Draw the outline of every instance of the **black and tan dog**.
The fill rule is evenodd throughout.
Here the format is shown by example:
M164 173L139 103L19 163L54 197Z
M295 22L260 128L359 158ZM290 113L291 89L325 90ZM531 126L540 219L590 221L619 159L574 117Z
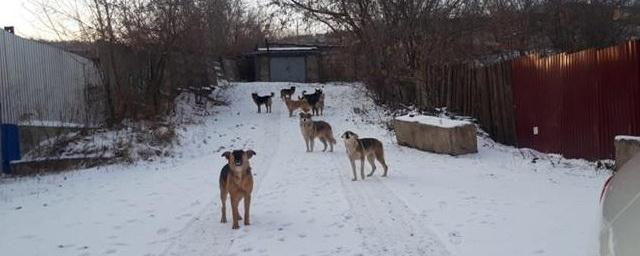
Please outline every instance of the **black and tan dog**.
M361 178L365 180L364 167L365 156L373 168L367 176L372 176L376 169L375 160L377 159L383 167L384 170L383 177L387 176L388 167L385 162L384 155L383 145L379 140L372 138L364 138L360 139L357 134L350 131L347 131L340 137L344 139L346 151L349 158L353 173L353 181L357 180L356 168L355 161L359 159L361 163Z
M297 87L293 86L288 89L287 88L283 89L280 91L280 95L281 99L285 100L286 98L291 99L292 96L295 92L296 88Z
M324 94L322 90L317 88L313 94L306 94L306 91L302 91L302 96L298 98L300 99L304 99L308 102L312 109L312 113L315 115L319 115L323 113L318 110L324 108Z
M268 113L271 113L272 99L272 97L275 95L272 91L271 94L266 96L260 96L256 93L252 93L252 96L253 100L258 107L258 113L261 113L261 105L265 105L267 114Z
M256 153L252 150L242 151L244 150L236 150L223 153L222 156L226 158L228 162L221 170L219 181L221 202L221 209L222 213L221 222L226 224L226 199L229 194L231 202L233 224L231 229L239 229L238 220L242 219L238 210L239 203L242 199L244 203L244 225L250 225L250 209L251 195L253 187L253 178L249 161Z
M327 122L321 121L312 121L312 114L306 113L300 113L300 124L301 132L307 148L307 152L313 152L314 148L314 142L317 137L324 145L323 153L327 150L327 143L330 147L330 152L333 152L333 145L337 143L333 135L331 126Z

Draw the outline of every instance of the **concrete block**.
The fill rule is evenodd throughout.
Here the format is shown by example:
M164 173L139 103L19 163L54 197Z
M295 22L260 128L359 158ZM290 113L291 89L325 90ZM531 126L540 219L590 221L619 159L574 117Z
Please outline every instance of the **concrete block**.
M621 135L615 137L615 155L616 171L620 168L636 154L640 153L640 137L636 136L629 136Z
M411 147L426 151L443 154L458 155L473 153L477 153L477 145L476 128L472 123L464 121L453 120L429 116L417 115L408 115L399 117L394 120L394 128L396 133L398 144Z

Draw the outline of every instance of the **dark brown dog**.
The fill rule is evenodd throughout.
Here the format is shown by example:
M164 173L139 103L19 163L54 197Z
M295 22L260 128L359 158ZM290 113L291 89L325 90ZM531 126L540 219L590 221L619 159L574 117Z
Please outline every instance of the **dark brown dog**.
M253 100L257 106L258 108L258 113L261 113L261 105L265 105L266 111L267 113L271 113L272 99L272 98L274 95L274 93L272 91L271 94L266 96L259 96L258 93L252 93L252 96Z
M324 95L322 90L317 88L313 94L306 94L306 91L302 91L302 97L299 97L299 99L304 99L308 102L312 109L312 114L316 115L320 115L319 110L320 107L324 108Z
M290 99L295 92L296 88L297 87L293 86L288 89L286 88L281 90L280 92L280 96L283 100L287 98Z
M249 159L257 154L252 150L242 151L244 150L235 150L231 152L229 150L221 155L229 161L221 170L219 181L221 202L221 209L222 213L221 222L226 224L226 203L227 195L230 195L231 200L232 216L233 224L232 229L239 229L238 220L242 219L238 211L239 201L244 200L244 225L250 225L250 209L251 195L253 187L253 181Z

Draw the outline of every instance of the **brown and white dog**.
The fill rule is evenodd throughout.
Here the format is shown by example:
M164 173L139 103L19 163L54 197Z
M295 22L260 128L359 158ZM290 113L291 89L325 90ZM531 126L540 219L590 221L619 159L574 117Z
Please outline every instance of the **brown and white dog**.
M295 92L296 88L295 86L291 86L293 87L282 89L280 92L280 96L283 100L287 98L290 99Z
M288 98L284 98L285 104L287 108L289 111L289 117L292 117L295 110L299 108L300 109L304 112L308 112L310 111L310 107L308 103L307 103L305 99L297 100L293 100Z
M250 225L250 209L251 195L253 187L253 178L249 161L256 153L252 150L242 151L244 150L236 150L232 151L228 151L221 154L229 161L221 170L219 181L221 202L221 210L222 214L221 219L222 224L227 222L226 215L226 199L229 194L231 202L233 224L231 229L239 229L238 220L242 219L238 211L239 201L244 200L244 225Z
M355 160L360 160L361 164L361 178L365 180L364 167L365 156L373 168L367 176L372 176L376 169L375 160L377 159L383 167L384 170L383 177L387 176L388 167L385 162L384 155L383 145L379 140L372 138L364 138L360 139L357 134L347 130L341 137L344 141L347 154L349 158L353 173L353 181L357 180Z
M275 95L272 91L271 94L266 96L260 96L256 93L252 93L252 97L254 102L258 107L258 113L261 113L261 105L265 105L267 114L268 113L271 113L272 99L272 97Z
M327 122L321 121L312 121L312 114L308 113L300 113L300 126L303 138L306 144L307 152L313 152L314 148L314 142L317 137L324 145L323 153L327 150L327 144L331 145L330 146L330 152L333 152L333 145L337 143L333 135L331 126Z

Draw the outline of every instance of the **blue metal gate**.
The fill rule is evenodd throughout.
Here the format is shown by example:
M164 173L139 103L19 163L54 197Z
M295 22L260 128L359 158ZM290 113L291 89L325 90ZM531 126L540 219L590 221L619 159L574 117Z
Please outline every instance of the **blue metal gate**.
M306 64L305 57L270 57L270 77L271 81L278 82L306 82Z

